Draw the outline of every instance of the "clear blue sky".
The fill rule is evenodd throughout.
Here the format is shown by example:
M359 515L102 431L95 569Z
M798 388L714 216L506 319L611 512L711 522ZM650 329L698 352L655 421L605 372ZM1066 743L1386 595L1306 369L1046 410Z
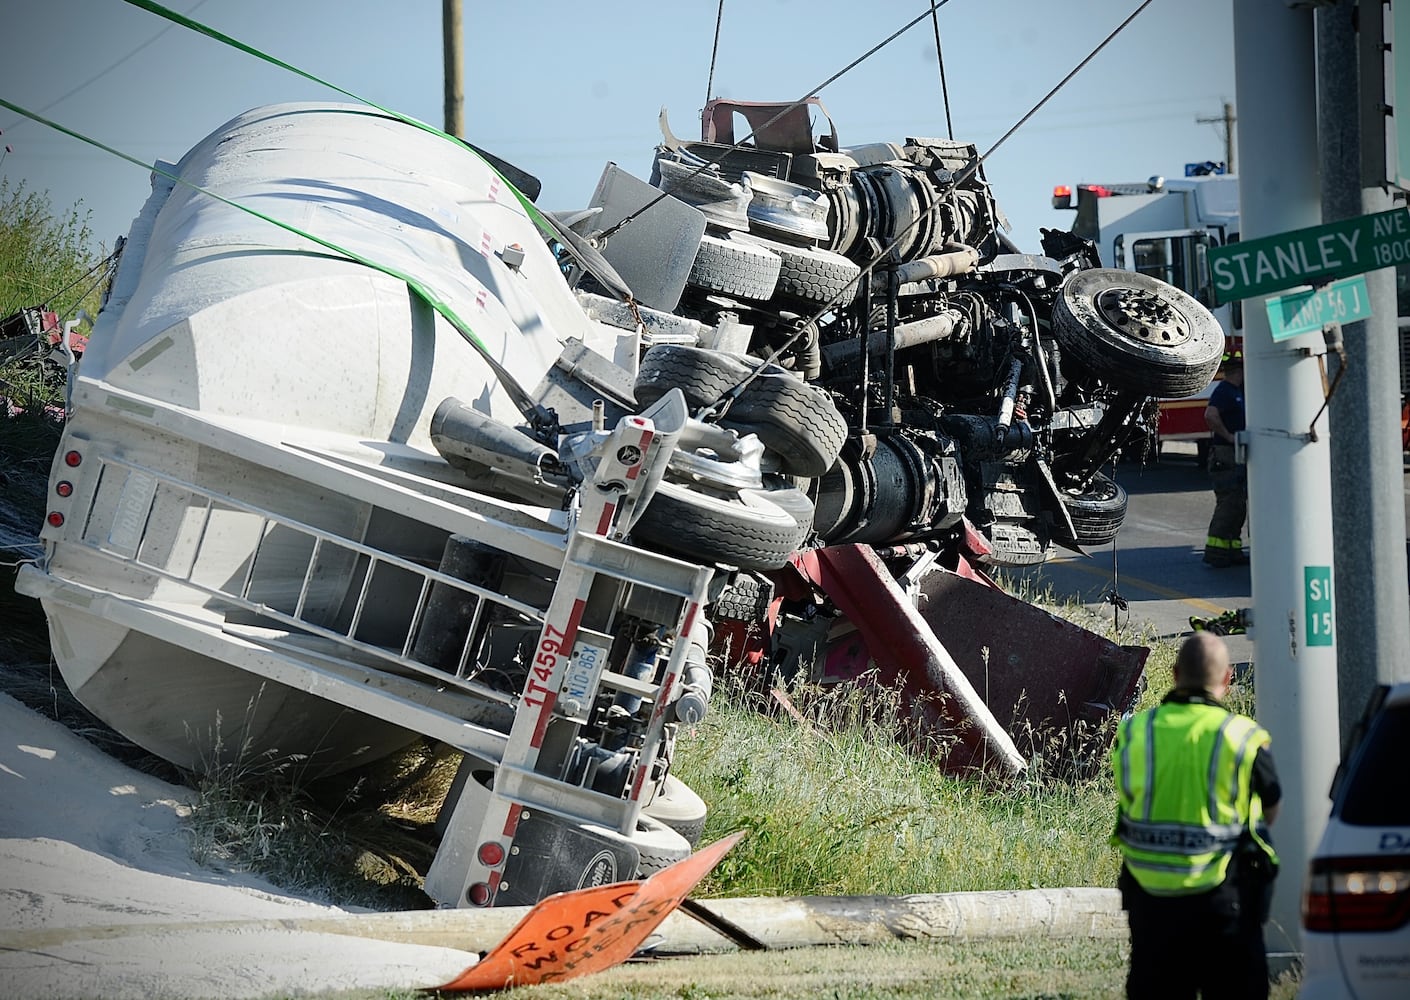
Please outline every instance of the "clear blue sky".
M584 206L608 160L646 178L663 105L676 135L695 139L709 74L718 0L529 0L491 4L466 0L464 16L466 138L541 177L541 206L553 210ZM1233 101L1232 0L1156 0L986 163L986 172L1021 249L1037 251L1039 227L1068 228L1073 216L1050 209L1051 189L1057 183L1142 180L1154 174L1179 175L1185 162L1224 158L1222 126L1195 121L1220 116L1224 100ZM338 95L118 0L4 0L0 95L144 160L173 160L232 116L257 105L289 100L342 100ZM441 2L434 0L170 0L170 7L368 99L437 125L443 122ZM955 137L988 149L1137 7L1141 0L950 0L938 13ZM926 9L925 0L725 0L712 93L740 100L796 100ZM0 165L0 176L48 192L57 213L81 201L97 240L110 246L138 212L149 188L146 171L0 108L0 144L14 147ZM821 92L844 145L947 133L932 25L929 18Z

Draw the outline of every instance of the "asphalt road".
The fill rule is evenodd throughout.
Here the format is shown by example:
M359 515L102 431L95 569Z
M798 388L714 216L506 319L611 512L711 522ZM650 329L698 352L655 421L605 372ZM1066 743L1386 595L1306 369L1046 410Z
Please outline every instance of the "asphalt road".
M1011 579L1025 579L1040 592L1050 587L1059 599L1076 600L1108 619L1117 610L1107 597L1113 593L1125 601L1133 622L1146 622L1157 635L1176 637L1190 632L1190 616L1208 617L1251 605L1251 580L1248 566L1213 569L1202 562L1203 545L1213 501L1207 474L1197 463L1193 451L1167 445L1158 464L1124 464L1117 467L1115 478L1129 493L1127 519L1114 545L1090 550L1086 558L1063 550L1042 566L1011 575ZM1231 657L1237 662L1253 660L1253 642L1246 636L1229 637ZM1246 541L1256 559L1256 542ZM1124 624L1128 611L1119 611Z
M1114 592L1126 601L1132 621L1148 623L1156 635L1177 637L1190 632L1190 616L1208 617L1251 605L1251 575L1248 566L1214 569L1202 563L1203 544L1214 502L1207 474L1195 459L1193 443L1166 444L1159 462L1149 465L1119 464L1114 478L1129 492L1128 516L1114 545L1091 550L1085 558L1061 549L1046 565L1010 575L1011 579L1026 579L1040 591L1050 586L1056 596L1077 601L1109 618L1114 608L1105 598ZM1231 655L1235 662L1253 662L1253 641L1248 635L1228 637ZM1257 515L1252 510L1244 539L1253 558L1257 559ZM1407 539L1410 535L1410 475L1408 471L1405 480Z

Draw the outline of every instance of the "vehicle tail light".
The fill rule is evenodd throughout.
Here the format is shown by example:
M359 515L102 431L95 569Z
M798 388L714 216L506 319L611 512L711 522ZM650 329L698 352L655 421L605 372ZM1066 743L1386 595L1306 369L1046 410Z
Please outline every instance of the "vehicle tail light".
M1096 197L1100 198L1109 197L1113 195L1112 191L1109 187L1102 185L1086 185L1084 188Z
M490 886L486 883L481 882L471 885L467 891L467 900L472 904L476 906L486 906L490 899Z
M498 842L488 841L478 846L477 857L481 864L490 868L494 868L504 860L505 854L503 847Z
M1330 933L1347 932L1381 932L1394 930L1410 922L1410 857L1375 857L1321 858L1312 860L1302 906L1302 924L1307 931Z
M82 457L81 453L75 450L70 450L64 454L64 461L67 466L72 467L76 467L80 465L82 461Z
M1057 185L1053 187L1052 198L1052 207L1055 209L1062 209L1071 208L1072 188L1068 185Z
M73 490L73 484L67 481L61 481L55 485L55 491L57 495L63 498L71 497Z
M46 520L49 525L56 528L61 527L65 522L64 515L58 511L52 511L47 516Z

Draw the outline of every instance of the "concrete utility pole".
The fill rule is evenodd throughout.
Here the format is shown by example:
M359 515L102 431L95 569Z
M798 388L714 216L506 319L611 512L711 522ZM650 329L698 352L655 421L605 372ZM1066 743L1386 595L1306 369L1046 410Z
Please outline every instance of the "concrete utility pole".
M1410 645L1410 624L1403 587L1407 572L1405 551L1400 542L1405 530L1400 432L1400 372L1394 268L1385 268L1365 274L1373 317L1343 327L1347 363L1329 407L1334 443L1331 462L1338 628L1337 639L1340 724L1343 739L1351 732L1378 681L1396 680ZM1361 33L1367 44L1359 45L1356 5L1344 3L1316 10L1319 129L1321 140L1323 221L1329 222L1392 209L1391 197L1384 188L1384 85L1381 43L1381 0L1364 0L1360 12ZM1359 111L1369 105L1374 114L1364 121Z
M457 137L464 137L463 102L462 0L443 0L444 92L445 133Z
M1317 357L1324 347L1316 333L1274 343L1262 298L1244 303L1248 459L1249 463L1257 718L1270 731L1284 789L1282 813L1273 833L1283 863L1268 929L1269 952L1283 955L1299 951L1300 893L1308 858L1325 821L1327 792L1338 757L1335 626L1331 601L1332 565L1329 440L1324 418L1314 441L1308 430L1324 399ZM1234 0L1236 98L1239 114L1241 240L1248 240L1320 224L1313 15L1306 9L1289 9L1287 0Z
M1236 173L1235 162L1235 117L1232 103L1225 101L1223 105L1223 114L1218 117L1199 117L1195 119L1196 123L1222 124L1224 132L1225 158L1225 172L1231 174Z

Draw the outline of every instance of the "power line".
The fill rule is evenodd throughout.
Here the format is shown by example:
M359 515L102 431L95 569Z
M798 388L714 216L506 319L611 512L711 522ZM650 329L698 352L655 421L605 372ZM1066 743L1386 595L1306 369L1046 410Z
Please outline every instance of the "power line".
M705 103L708 105L713 92L713 82L716 65L716 59L718 52L723 12L724 0L719 0L710 64L707 83Z
M121 66L155 42L176 25L168 24L155 34L115 61L47 104L35 109L38 113L43 114L93 84ZM198 0L187 13L193 13L210 0ZM25 123L28 119L18 118L4 128L12 128L16 125Z

